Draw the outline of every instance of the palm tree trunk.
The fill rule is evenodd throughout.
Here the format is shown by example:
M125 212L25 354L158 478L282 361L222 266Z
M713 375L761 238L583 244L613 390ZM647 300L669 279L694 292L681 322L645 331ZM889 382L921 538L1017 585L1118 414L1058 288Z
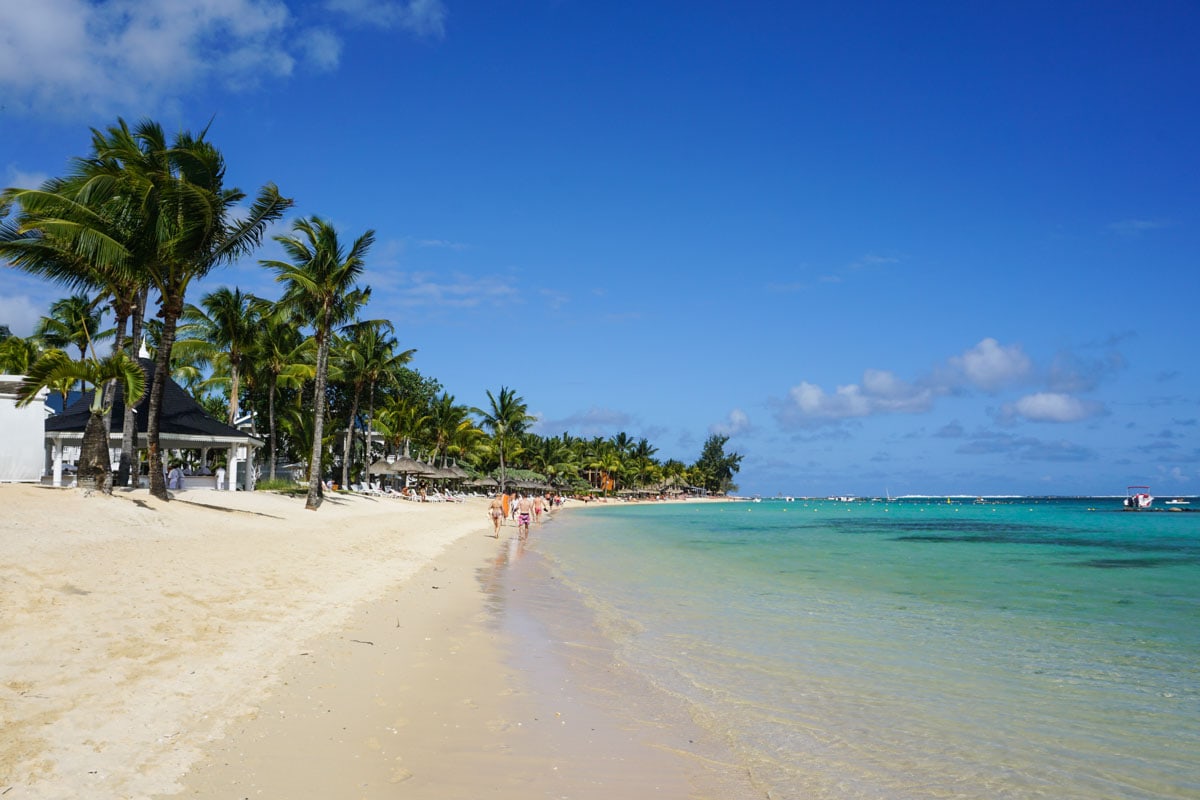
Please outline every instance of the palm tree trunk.
M275 396L277 384L277 377L272 374L269 380L268 413L269 419L269 464L270 468L269 479L274 480L276 476L276 433L275 410Z
M369 384L368 401L368 409L364 451L365 452L364 459L368 467L372 462L372 455L371 450L373 426L374 396L374 391L375 385L373 381Z
M150 492L154 496L163 500L169 500L163 467L159 438L159 427L166 382L170 379L170 357L175 338L177 321L183 309L182 297L172 297L163 301L163 326L156 359L156 368L148 405L147 440Z
M229 419L228 423L231 427L235 426L239 411L240 377L237 365L237 353L230 353L230 390Z
M92 488L111 493L110 475L111 467L108 432L103 413L99 411L93 411L89 416L81 445L79 467L77 478L79 488ZM101 391L99 386L95 391Z
M342 472L342 488L349 486L350 476L350 464L353 452L354 438L354 425L357 414L359 402L360 392L356 390L353 395L352 402L344 445Z
M318 347L313 406L314 407L313 446L310 462L309 486L306 502L306 510L317 510L322 502L321 479L321 461L324 415L326 402L325 391L329 347L328 340L328 322L326 318L317 332Z
M113 354L120 352L124 345L124 335L126 323L129 317L129 313L125 305L114 300L113 305L115 321L114 330ZM103 391L103 407L110 410L113 404L117 387L117 380L113 379L105 384ZM102 419L106 444L111 434L111 413L104 413ZM105 494L112 494L112 483L111 460L106 474L104 490ZM122 460L126 459L126 451L122 450Z
M137 427L133 404L126 402L124 408L121 453L117 474L116 485L128 487L133 469L137 438ZM130 349L140 348L145 312L149 289L144 287L139 294L131 315ZM138 357L138 352L131 352L131 356Z

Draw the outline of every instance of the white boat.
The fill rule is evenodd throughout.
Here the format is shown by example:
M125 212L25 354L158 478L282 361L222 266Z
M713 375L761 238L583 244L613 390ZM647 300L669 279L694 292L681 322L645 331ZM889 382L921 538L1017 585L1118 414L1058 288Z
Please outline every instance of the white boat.
M1124 500L1124 508L1132 510L1140 510L1150 508L1154 499L1150 492L1150 486L1127 486L1128 495Z
M1165 502L1166 505L1190 505L1190 501L1184 499L1179 498L1166 501Z

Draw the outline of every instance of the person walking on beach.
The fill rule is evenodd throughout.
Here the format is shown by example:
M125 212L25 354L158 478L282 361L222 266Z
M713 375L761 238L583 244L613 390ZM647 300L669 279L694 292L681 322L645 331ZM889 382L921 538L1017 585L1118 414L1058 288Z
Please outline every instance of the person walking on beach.
M518 494L519 499L517 503L519 538L523 540L528 538L529 532L529 528L533 512L534 505L532 499L522 494Z
M542 515L545 509L545 501L543 496L540 494L534 497L533 503L534 521L539 524L542 522Z
M494 531L494 538L499 538L500 532L500 527L502 523L503 505L502 499L499 496L495 496L489 505L489 515L493 523Z
M512 499L506 489L502 494L502 503L503 515L501 524L504 524L510 515L510 508L512 504Z

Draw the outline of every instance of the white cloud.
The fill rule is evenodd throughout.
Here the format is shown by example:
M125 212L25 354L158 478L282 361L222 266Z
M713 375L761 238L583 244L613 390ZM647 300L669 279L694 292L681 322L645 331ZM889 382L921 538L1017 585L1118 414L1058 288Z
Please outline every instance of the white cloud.
M629 427L635 420L628 414L617 410L594 407L560 419L552 420L540 418L533 428L542 435L552 435L569 430L575 435L586 437L608 435Z
M1002 346L993 338L984 338L979 344L960 355L950 359L951 366L958 370L972 386L991 393L1029 378L1032 368L1032 364L1019 345Z
M713 424L709 428L709 433L729 436L734 436L750 430L751 424L748 416L741 409L735 408L728 414L728 419L722 422Z
M325 6L330 10L345 15L357 23L386 29L399 28L419 35L440 36L444 34L446 11L444 3L439 0L337 0L326 0Z
M327 7L342 12L340 16L325 15L320 26L308 27L291 12L304 6L283 0L119 0L92 2L87 0L0 0L0 91L10 112L66 115L104 113L158 105L198 84L217 82L238 90L255 86L261 79L290 77L299 62L318 71L329 71L338 65L343 44L328 22L353 22L403 30L421 36L442 36L446 12L442 0L412 0L408 2L371 2L367 0L329 0Z
M6 23L0 30L0 86L13 106L43 113L65 106L63 112L106 110L111 106L133 105L158 100L196 81L212 77L232 83L260 74L288 75L294 62L284 47L284 34L291 20L287 5L280 0L208 0L202 3L181 3L174 0L111 0L102 4L76 0L43 0L37 3L0 0L0 16Z
M404 307L472 308L488 303L511 303L520 299L520 294L510 281L501 277L458 274L444 276L439 274L415 272L395 274L391 279L379 279L383 276L373 272L367 282L373 285L379 283L390 288L392 295L391 302Z
M840 385L833 393L826 392L822 387L808 382L803 382L789 390L788 401L777 416L785 424L817 424L884 413L920 413L931 409L936 394L932 389L915 386L899 378L893 372L882 370L866 370L861 384Z
M818 385L804 381L791 388L785 401L775 401L777 419L785 427L811 427L835 423L844 420L883 414L919 414L931 410L939 397L974 389L992 393L1030 381L1034 372L1032 362L1019 345L1004 346L992 338L985 338L962 354L947 359L937 369L912 381L904 380L890 370L866 369L860 383L843 385L830 392ZM1014 408L1009 411L1010 417L1019 414Z
M1050 392L1041 392L1022 397L1012 404L1004 406L1006 415L1018 415L1030 421L1064 423L1075 422L1098 415L1103 409L1098 404L1086 402L1067 394Z
M315 68L322 71L331 71L339 65L342 48L342 41L336 34L325 28L310 29L299 37L296 44L307 57L307 61Z
M1138 219L1127 219L1110 224L1109 229L1121 236L1135 238L1147 232L1170 227L1172 223L1168 220Z
M800 416L820 420L834 420L865 416L870 413L870 406L867 400L862 396L861 389L856 385L841 386L831 395L819 386L808 382L802 382L788 391L792 407Z
M9 187L25 189L31 189L40 187L44 182L50 178L48 174L37 172L30 172L24 171L12 165L6 169L4 186Z
M24 337L32 335L35 326L40 318L47 311L45 307L28 296L20 295L0 296L0 323L8 326L14 334Z

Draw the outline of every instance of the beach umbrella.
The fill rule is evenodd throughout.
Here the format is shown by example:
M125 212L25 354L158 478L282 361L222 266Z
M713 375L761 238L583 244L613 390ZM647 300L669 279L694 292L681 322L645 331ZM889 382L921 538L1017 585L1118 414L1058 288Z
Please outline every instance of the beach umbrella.
M428 475L428 467L425 463L407 456L401 456L389 465L389 471L398 474L409 474Z

